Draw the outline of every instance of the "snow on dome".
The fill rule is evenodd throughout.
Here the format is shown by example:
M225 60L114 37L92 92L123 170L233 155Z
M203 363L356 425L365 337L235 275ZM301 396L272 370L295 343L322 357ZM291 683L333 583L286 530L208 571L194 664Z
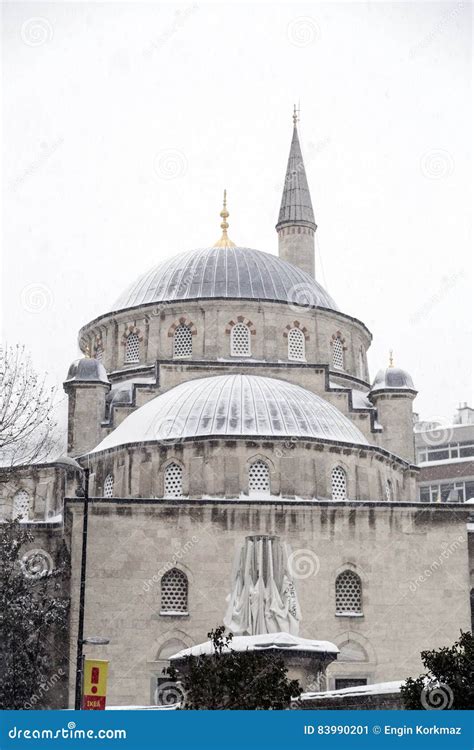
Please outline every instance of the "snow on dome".
M100 361L94 358L84 357L73 362L69 368L66 383L71 382L100 382L109 384L109 380L105 368Z
M144 442L208 436L259 436L295 438L315 438L368 446L367 440L355 425L335 407L317 395L297 385L276 379L253 375L230 374L187 381L154 398L132 413L91 452L94 453L124 445Z
M183 253L150 269L130 285L114 304L115 311L152 303L205 298L254 299L286 302L311 307L320 307L338 310L334 300L312 277L300 269L274 255L252 249L239 247L212 247Z
M290 652L306 652L331 653L338 654L339 650L333 642L308 639L281 632L275 633L246 636L234 636L228 647L223 649L238 652L272 650ZM214 653L214 647L212 641L207 641L181 651L169 657L171 661L181 659L187 656L194 656L209 655Z
M415 390L412 378L405 370L395 367L387 367L389 368L379 370L375 378L371 391L372 392L379 390L392 389Z

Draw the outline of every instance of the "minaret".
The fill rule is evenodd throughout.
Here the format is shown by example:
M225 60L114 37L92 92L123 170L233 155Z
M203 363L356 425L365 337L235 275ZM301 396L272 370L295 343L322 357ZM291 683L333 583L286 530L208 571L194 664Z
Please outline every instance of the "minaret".
M278 220L276 227L279 240L279 256L283 259L304 270L314 278L315 272L314 234L317 229L299 141L297 128L298 116L295 105L293 116L294 128Z

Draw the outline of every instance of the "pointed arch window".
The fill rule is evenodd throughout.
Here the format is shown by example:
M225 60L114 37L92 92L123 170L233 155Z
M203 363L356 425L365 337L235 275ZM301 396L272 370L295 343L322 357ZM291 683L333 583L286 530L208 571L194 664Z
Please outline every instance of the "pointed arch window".
M332 354L333 362L333 367L337 369L344 369L344 351L343 342L341 338L338 336L333 339L333 350Z
M185 574L177 568L172 568L163 575L161 579L161 605L160 614L173 615L182 615L188 613L188 580Z
M30 503L29 493L24 489L20 489L14 494L13 502L12 519L27 521L29 517L29 501Z
M231 329L231 356L240 356L247 357L251 356L251 334L248 326L241 322L237 322Z
M362 586L360 577L353 570L345 570L337 576L335 584L336 615L344 615L349 616L362 614Z
M305 335L299 328L293 327L288 331L288 359L294 361L305 361Z
M385 498L388 502L393 500L393 487L392 483L390 479L385 480Z
M258 459L249 466L248 478L249 480L249 494L270 495L270 473L268 465L262 460Z
M178 498L183 496L183 469L179 464L172 462L166 467L164 475L164 496L168 498Z
M109 473L106 477L104 481L103 492L103 498L112 498L114 490L114 479L113 474Z
M334 500L347 500L347 478L346 473L342 467L338 466L332 470L331 476L332 498Z
M192 332L190 327L184 324L180 324L175 328L173 339L173 358L184 358L192 356Z
M140 360L140 346L139 337L136 332L132 332L128 334L126 339L125 350L125 359L124 357L125 364L138 363Z

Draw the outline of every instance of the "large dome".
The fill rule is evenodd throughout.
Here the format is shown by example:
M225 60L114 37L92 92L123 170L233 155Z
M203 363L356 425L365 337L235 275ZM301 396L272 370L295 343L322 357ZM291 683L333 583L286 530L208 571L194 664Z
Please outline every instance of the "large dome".
M332 298L315 280L302 270L276 256L253 249L237 247L213 247L186 252L156 266L141 276L119 297L114 306L115 311L152 303L205 298L255 299L285 302L306 306L338 309Z
M174 441L184 438L220 436L252 436L294 438L310 438L362 445L368 444L366 439L356 426L335 407L317 395L299 386L273 378L251 375L233 374L196 379L183 383L156 397L131 414L91 452L93 453L125 445L153 441Z

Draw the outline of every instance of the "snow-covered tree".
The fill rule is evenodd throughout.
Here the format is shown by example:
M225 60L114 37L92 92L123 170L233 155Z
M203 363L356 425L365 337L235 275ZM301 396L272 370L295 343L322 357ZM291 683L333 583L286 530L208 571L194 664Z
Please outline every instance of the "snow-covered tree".
M460 638L453 645L435 650L421 652L421 657L423 664L427 671L416 679L408 678L401 688L401 692L404 708L414 710L474 709L474 638L472 632L461 632Z
M16 520L0 524L0 709L23 709L40 708L49 703L51 698L47 694L53 685L66 679L65 663L67 638L66 639L69 604L65 589L68 567L65 553L58 554L59 560L54 561L48 552L40 548L34 547L35 539L32 533Z
M194 656L187 656L177 668L173 663L165 672L177 685L177 692L181 685L183 698L180 708L187 709L236 710L282 710L290 707L292 698L298 698L302 691L298 680L289 680L283 659L271 653L258 652L251 650L239 652L232 649L232 634L224 635L225 629L222 625L207 634L213 645L213 653L208 655Z
M29 463L37 463L51 458L57 449L58 442L56 430L57 426L54 416L55 388L47 387L45 379L34 370L30 357L23 346L14 346L0 347L0 465L6 467Z

